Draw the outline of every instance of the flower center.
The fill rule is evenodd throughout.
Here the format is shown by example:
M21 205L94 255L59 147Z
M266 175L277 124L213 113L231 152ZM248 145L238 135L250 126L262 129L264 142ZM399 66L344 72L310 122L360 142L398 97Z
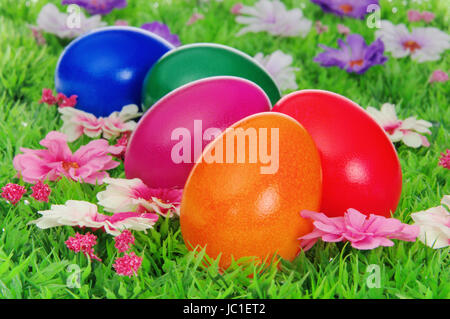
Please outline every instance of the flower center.
M362 65L364 61L363 59L358 59L360 60L353 60L349 62L350 67L353 68L355 66L362 66Z
M349 4L343 4L339 6L339 9L341 9L341 11L347 14L348 13L352 12L353 10L353 6Z
M62 166L65 171L69 171L70 168L74 168L75 169L79 168L79 167L78 163L74 162L68 162L64 161L62 164Z
M391 136L395 131L396 129L400 127L402 123L400 122L392 124L391 124L383 127L385 131L389 133Z
M421 48L421 47L417 42L412 40L407 40L409 41L405 41L403 44L404 49L410 50L411 53L414 53L414 51Z

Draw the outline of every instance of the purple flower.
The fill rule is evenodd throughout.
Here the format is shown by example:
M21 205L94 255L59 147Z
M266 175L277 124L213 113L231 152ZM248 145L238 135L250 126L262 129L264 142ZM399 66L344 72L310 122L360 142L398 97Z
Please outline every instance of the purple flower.
M169 27L163 23L156 21L155 22L147 23L144 24L140 27L151 32L163 38L172 44L177 47L181 45L179 38L176 34L172 34L170 31Z
M62 0L61 5L75 4L86 9L91 15L98 14L104 15L110 13L114 9L119 9L123 8L127 6L127 0Z
M378 64L383 64L387 59L387 57L383 55L384 51L384 47L383 42L378 39L368 46L362 36L358 34L351 34L347 37L347 41L338 38L339 49L330 48L323 45L318 45L326 51L317 55L314 59L314 61L320 63L321 66L326 67L336 66L349 72L354 72L358 74L361 74L365 72L371 67Z
M333 13L340 16L347 16L360 19L363 19L367 13L367 7L372 4L378 5L378 0L310 0L321 7L323 11Z

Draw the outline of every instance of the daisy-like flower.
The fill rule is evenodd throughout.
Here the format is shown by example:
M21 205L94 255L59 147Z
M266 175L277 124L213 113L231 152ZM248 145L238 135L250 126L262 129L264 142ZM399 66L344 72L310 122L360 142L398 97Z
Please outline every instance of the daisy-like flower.
M169 28L166 24L156 21L150 23L146 23L141 26L141 28L151 32L163 38L172 44L176 47L180 46L181 44L180 40L178 36L179 35L173 34L171 33Z
M429 247L436 249L450 246L450 214L444 205L450 210L450 195L445 195L441 201L443 205L427 209L427 210L411 214L411 216L417 226L420 227L419 240Z
M315 62L320 63L321 66L326 67L336 66L349 72L353 72L359 74L363 74L371 67L375 65L381 65L385 63L387 59L387 57L383 55L384 51L383 43L378 39L368 46L362 36L358 34L352 34L347 37L346 41L339 39L338 40L339 49L330 48L323 45L318 45L326 51L318 54L314 59Z
M9 202L14 205L16 205L21 199L26 192L26 188L23 186L17 184L9 183L2 187L2 192L1 197L2 197Z
M85 256L98 261L101 262L101 259L97 256L96 256L93 248L97 243L97 238L94 234L88 233L82 235L77 232L74 237L69 237L69 239L65 241L67 248L75 252L75 253L82 252Z
M120 112L113 112L107 117L103 119L103 124L102 128L103 132L103 137L107 139L111 139L113 137L117 137L126 132L133 131L138 123L130 120L136 118L142 114L138 112L138 108L135 104L131 104L123 107Z
M427 138L420 134L431 134L429 128L433 125L429 122L424 120L417 120L415 116L402 120L398 120L395 109L395 105L388 103L382 104L381 110L377 110L376 108L369 106L367 109L368 114L383 128L392 142L397 142L401 141L409 147L417 148L421 146L427 147L430 145Z
M378 0L310 0L321 7L323 11L335 14L339 16L347 16L359 19L363 19L368 12L369 14L368 7L371 5L378 5Z
M116 236L120 235L121 231L128 229L139 231L145 231L153 226L158 219L158 215L153 213L146 213L124 212L114 214L110 216L99 213L97 205L88 202L75 200L69 200L63 205L52 205L50 210L38 211L43 216L29 223L34 224L39 228L46 229L61 226L76 226L82 228L87 227L93 229L103 229L109 234Z
M429 83L440 82L447 82L449 78L448 74L444 71L440 70L435 70L431 75L429 81Z
M122 211L139 212L155 212L163 216L172 216L172 213L179 215L179 209L181 201L182 190L178 189L158 189L150 188L137 178L133 179L108 178L103 181L108 184L105 191L97 193L98 204L104 207L105 210L113 213Z
M350 208L345 213L343 217L328 217L324 214L305 210L301 212L301 216L305 218L309 218L313 220L314 230L310 233L299 238L303 249L307 250L312 247L319 238L326 242L332 242L349 241L354 248L364 250L373 249L380 246L392 246L395 244L389 239L397 239L405 241L415 241L419 233L419 226L405 224L394 218L386 218L382 216L371 214L367 216L354 209Z
M65 134L67 137L68 142L72 142L76 140L83 135L86 135L92 138L100 136L102 132L103 126L103 118L98 119L97 117L90 113L85 112L78 109L72 108L61 108L57 110L62 114L63 125L61 128L61 132Z
M137 272L141 266L142 262L142 258L137 256L134 252L130 252L132 253L126 254L122 257L117 258L114 264L113 263L113 267L118 275L123 276L129 276L127 277L137 276Z
M204 19L204 15L200 13L193 13L191 17L189 19L186 24L188 26L193 24L199 20L203 20Z
M37 29L45 32L53 34L61 38L74 38L84 33L100 27L106 26L106 23L101 21L101 16L97 15L88 18L80 11L80 22L79 26L68 26L68 22L70 19L68 14L60 12L54 4L50 3L42 7L37 19Z
M40 181L38 181L35 185L31 187L32 191L31 197L38 201L47 202L49 201L49 197L51 193L51 190L49 185L45 184Z
M82 146L73 154L67 143L67 136L61 132L52 131L39 143L48 149L33 150L25 148L21 148L22 154L16 155L13 161L13 165L25 182L32 183L43 180L47 178L52 181L59 179L62 175L75 181L93 184L102 183L104 178L109 176L106 171L117 167L120 163L113 160L109 154L119 154L123 149L110 146L106 140L102 139L92 141L86 145Z
M266 69L268 73L272 75L275 81L281 90L285 90L290 89L294 90L298 88L296 81L296 77L295 72L299 70L299 69L291 66L293 60L292 56L284 53L280 50L278 50L268 56L264 56L263 53L257 53L254 59L259 63Z
M236 22L247 25L236 34L239 36L249 32L260 32L264 31L273 35L289 37L300 36L305 37L309 32L313 23L304 17L301 9L297 8L291 10L287 10L284 4L278 0L260 0L252 6L244 6L239 10L240 15L236 17Z
M66 5L71 4L75 4L86 9L87 12L92 15L99 14L104 15L110 13L114 9L121 9L127 6L127 0L62 0L61 4Z
M396 58L402 58L410 55L412 59L418 62L435 61L440 59L443 52L450 48L450 36L444 32L436 28L430 27L413 28L410 33L404 24L395 25L386 20L382 20L380 29L375 32L376 36L383 41L387 52L391 52L392 56Z
M128 251L134 243L135 242L135 238L129 230L124 230L121 234L115 237L114 236L115 244L115 248L121 253Z
M438 165L444 167L442 168L450 169L450 149L447 149L445 152L441 153L441 157L440 157Z

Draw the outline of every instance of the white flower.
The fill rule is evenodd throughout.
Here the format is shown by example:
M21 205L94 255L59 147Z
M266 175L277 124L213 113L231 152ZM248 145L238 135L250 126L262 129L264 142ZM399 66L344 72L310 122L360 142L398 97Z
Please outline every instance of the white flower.
M272 55L265 56L261 53L256 54L254 58L260 64L273 76L275 81L281 90L285 90L290 89L294 90L298 88L296 81L295 71L298 71L299 69L291 66L293 60L292 56L284 53L280 50L278 50L271 54Z
M248 32L258 32L265 31L273 35L284 36L296 36L300 35L304 37L308 34L312 26L312 22L304 17L301 9L297 8L291 10L287 10L284 4L278 0L260 0L253 6L243 6L239 12L240 16L236 17L236 22L248 25L237 33L237 37Z
M381 23L381 28L376 31L376 37L381 39L385 46L386 51L390 52L396 58L400 58L410 55L412 56L410 57L418 62L433 61L438 60L442 57L440 55L446 50L450 48L450 36L444 32L436 28L428 27L413 28L410 33L404 24L394 25L389 21L383 20Z
M428 246L436 249L446 247L450 245L450 213L445 209L444 205L450 208L450 195L445 195L441 202L443 205L431 208L427 210L411 214L411 217L420 228L419 240Z
M67 25L71 18L68 14L60 12L54 4L49 3L42 8L38 16L37 21L38 28L46 32L54 34L61 38L74 38L88 31L101 27L106 26L106 23L101 21L101 16L97 15L87 18L82 11L79 12L80 23L79 27L76 26L71 28Z
M140 116L137 105L131 104L123 107L120 112L115 112L111 113L108 117L104 119L103 124L103 137L107 139L114 137L120 136L123 132L132 131L134 130L137 124L135 121L130 121L130 120Z
M61 128L61 132L67 135L67 141L72 142L76 140L84 134L92 138L97 137L102 134L103 121L101 118L99 119L92 114L76 109L72 107L67 107L63 108L58 108L58 111L62 114L63 125Z
M383 128L392 142L397 142L401 141L410 147L417 148L421 146L427 147L430 145L426 137L420 134L431 134L429 127L433 126L430 122L423 120L417 120L416 117L409 117L404 120L398 120L395 109L395 105L387 103L382 105L382 106L380 111L370 106L367 109L368 114L372 116L377 123Z

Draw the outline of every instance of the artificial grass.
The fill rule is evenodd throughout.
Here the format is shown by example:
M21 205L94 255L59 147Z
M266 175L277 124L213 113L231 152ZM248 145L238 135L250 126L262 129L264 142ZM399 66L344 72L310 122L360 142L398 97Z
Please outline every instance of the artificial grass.
M51 204L63 204L69 199L85 200L96 203L96 193L105 188L63 180L52 184L50 203L39 203L29 198L15 207L0 199L0 298L313 298L450 298L449 248L434 250L417 241L413 243L396 241L396 245L367 251L354 250L347 244L318 243L311 250L300 254L293 262L281 261L280 270L275 265L264 270L257 266L233 266L222 274L215 261L206 269L202 262L202 252L197 256L187 250L183 242L177 219L161 219L147 234L135 232L136 240L135 252L145 258L137 277L131 278L118 276L111 267L117 254L111 236L97 230L98 243L95 250L104 262L90 262L81 254L76 255L65 247L64 241L77 230L64 226L44 231L26 223L39 217L38 210L48 209ZM390 58L385 66L376 66L363 75L355 75L336 68L322 68L311 60L319 51L318 43L336 47L337 23L343 23L372 42L375 29L369 29L364 21L327 15L307 0L284 1L288 8L302 7L306 17L314 21L320 20L331 29L320 35L313 29L306 38L278 38L265 33L249 34L239 37L234 36L242 26L235 23L229 10L236 1L169 1L129 0L128 8L116 10L103 18L111 25L118 19L124 19L136 26L155 20L165 22L184 44L198 42L214 42L233 46L253 56L258 52L269 54L278 49L294 56L294 66L301 68L297 73L299 89L325 89L344 95L366 108L368 104L377 107L386 102L395 103L400 119L415 115L433 123L430 148L411 149L401 144L396 144L403 171L403 188L401 200L394 217L411 224L410 213L438 205L442 196L449 193L449 171L437 165L439 154L449 147L449 83L427 84L430 73L436 69L449 70L450 55L446 52L441 60L419 64L409 58L399 59ZM0 6L0 187L9 182L25 183L17 179L11 162L21 147L40 148L39 142L50 130L58 130L62 123L55 107L38 104L42 88L53 88L54 69L59 55L68 41L46 34L47 46L37 46L26 24L34 24L39 10L49 1L1 0ZM397 23L407 23L406 8L432 11L437 15L432 25L449 33L449 11L445 1L430 1L420 3L411 1L381 1L381 17ZM193 12L203 13L205 17L189 27L185 24ZM71 288L67 283L80 270L80 288ZM114 177L124 177L122 164L110 173ZM71 146L75 149L89 141L85 136ZM379 285L373 282L373 276L379 270Z

